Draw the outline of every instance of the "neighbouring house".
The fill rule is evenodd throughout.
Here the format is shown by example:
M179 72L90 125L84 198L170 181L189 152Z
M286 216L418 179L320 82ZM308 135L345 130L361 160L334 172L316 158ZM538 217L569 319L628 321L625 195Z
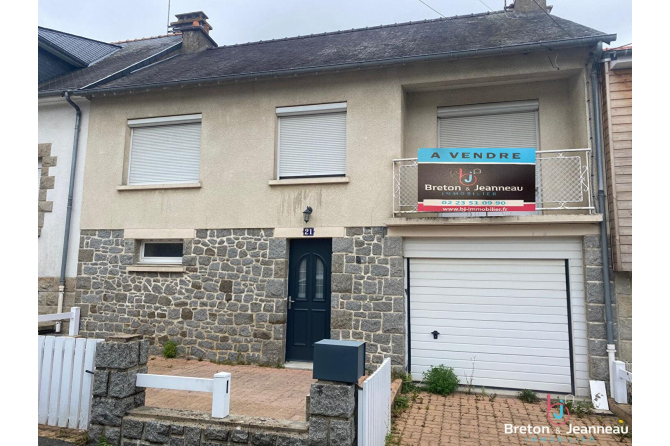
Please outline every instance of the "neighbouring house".
M617 37L546 13L546 1L516 0L514 7L501 11L217 47L210 37L207 18L202 12L177 16L183 44L179 54L103 84L79 89L72 94L91 99L75 302L82 308L82 332L101 338L117 333L140 333L150 340L154 355L171 338L181 354L216 361L286 364L312 361L313 343L324 338L366 341L368 364L377 365L390 356L396 369L409 369L416 380L432 365L452 366L464 384L471 375L473 385L589 395L589 379L608 380L608 301L603 280L610 264L600 243L603 212L596 198L600 139L594 138L592 67L599 64L602 45ZM421 148L536 149L534 175L525 186L535 204L521 213L499 211L419 212L417 151Z
M38 26L38 259L38 313L45 314L66 311L74 304L75 279L77 272L82 191L90 106L86 98L68 94L81 89L99 85L121 77L170 55L181 46L181 35L176 35L110 44ZM40 331L53 331L54 323L40 325Z
M617 348L623 361L632 363L632 44L621 47L606 49L601 67L602 78L603 136L607 170L608 212L616 296L617 307L618 341Z

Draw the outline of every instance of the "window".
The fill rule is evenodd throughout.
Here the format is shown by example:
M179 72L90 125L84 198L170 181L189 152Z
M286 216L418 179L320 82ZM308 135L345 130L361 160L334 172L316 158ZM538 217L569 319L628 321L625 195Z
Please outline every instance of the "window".
M278 124L278 178L298 178L313 177L346 176L346 103L335 103L318 105L277 108Z
M131 141L127 185L169 184L178 183L194 183L199 182L200 148L201 136L201 114L131 120L127 123L131 129Z
M178 241L172 240L170 241L143 241L141 245L140 258L140 263L181 264L183 255L183 241Z

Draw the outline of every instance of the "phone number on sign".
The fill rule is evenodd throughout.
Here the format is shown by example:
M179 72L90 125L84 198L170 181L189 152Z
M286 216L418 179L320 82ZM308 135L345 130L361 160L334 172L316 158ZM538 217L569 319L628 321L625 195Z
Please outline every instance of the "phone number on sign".
M440 202L441 205L445 205L450 206L448 205L459 206L502 206L508 203L505 201L494 201L472 200L446 200Z

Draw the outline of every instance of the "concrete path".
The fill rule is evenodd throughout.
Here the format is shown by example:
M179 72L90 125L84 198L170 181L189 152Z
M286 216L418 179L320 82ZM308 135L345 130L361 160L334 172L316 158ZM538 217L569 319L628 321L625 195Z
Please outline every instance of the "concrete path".
M306 399L313 381L311 370L294 370L244 365L221 365L203 361L179 359L166 359L162 357L151 357L148 363L149 373L154 374L212 378L216 372L231 372L231 414L305 421ZM146 406L204 411L211 412L212 396L208 393L155 389L146 389Z
M620 442L620 439L610 434L602 434L566 435L568 429L564 426L559 427L561 434L556 434L556 426L551 426L546 417L546 402L528 404L511 397L497 397L492 401L487 397L458 393L445 397L421 392L414 403L393 424L394 439L391 444L400 445L425 446L460 445L464 446L522 445L574 444L605 446L632 444L630 437ZM589 415L581 418L572 416L568 424L579 426L613 426L619 424L619 417ZM550 433L542 435L505 434L505 424L512 424L518 426L548 426Z

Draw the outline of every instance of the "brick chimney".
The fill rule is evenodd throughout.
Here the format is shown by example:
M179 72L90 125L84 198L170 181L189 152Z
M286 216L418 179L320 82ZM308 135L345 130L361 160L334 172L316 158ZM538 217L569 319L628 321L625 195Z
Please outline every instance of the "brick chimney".
M169 23L173 33L182 33L182 43L181 52L185 54L199 52L211 48L217 47L217 44L208 33L214 28L207 22L208 16L202 11L197 11L188 13L176 14L177 21Z
M553 7L554 6L547 6L547 0L516 0L512 6L515 12L529 12L533 13L538 12L543 12L545 10L550 13Z

